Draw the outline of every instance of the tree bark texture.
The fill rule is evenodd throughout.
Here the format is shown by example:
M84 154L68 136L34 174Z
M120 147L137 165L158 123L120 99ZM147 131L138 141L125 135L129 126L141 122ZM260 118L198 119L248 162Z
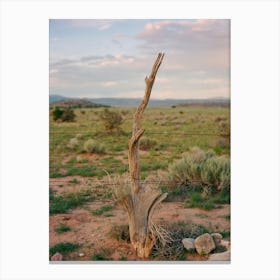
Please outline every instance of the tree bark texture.
M163 53L159 53L157 58L154 63L150 76L145 78L146 87L144 96L142 101L135 113L133 126L132 135L129 141L129 153L128 157L131 183L131 190L130 194L123 198L123 203L127 211L128 215L130 238L132 244L137 254L140 258L147 258L150 254L155 241L151 233L151 217L155 208L162 200L166 198L167 194L162 194L158 189L156 190L142 184L140 178L139 146L139 141L145 130L141 128L141 121L144 111L148 104L157 72L162 62L164 55Z

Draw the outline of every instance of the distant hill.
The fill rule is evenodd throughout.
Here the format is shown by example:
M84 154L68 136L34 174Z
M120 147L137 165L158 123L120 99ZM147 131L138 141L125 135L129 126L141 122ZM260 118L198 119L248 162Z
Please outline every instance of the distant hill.
M108 106L103 104L95 103L85 99L70 99L66 98L66 99L55 98L54 100L58 100L51 103L50 104L51 107L62 107L81 108L86 108L103 107L110 107Z
M226 107L230 106L230 99L222 98L215 98L211 99L196 99L184 100L186 101L182 103L178 103L176 106L180 107L195 106L208 106L206 107L213 106Z
M212 98L210 99L162 99L164 100L158 99L150 99L148 107L161 107L182 106L198 105L202 106L204 105L207 106L230 106L230 100L226 98ZM54 104L55 102L62 101L77 100L81 101L90 102L93 104L101 104L106 106L119 107L137 107L141 103L142 99L138 98L94 98L72 99L57 95L50 95L50 104Z
M68 100L69 98L63 96L57 95L49 95L49 104L50 104L60 101L64 100Z

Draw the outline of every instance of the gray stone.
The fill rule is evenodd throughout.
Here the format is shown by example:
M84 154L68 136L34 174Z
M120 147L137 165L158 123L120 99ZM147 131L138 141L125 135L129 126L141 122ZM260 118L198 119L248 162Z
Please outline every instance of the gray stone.
M57 252L51 257L51 261L62 261L63 260L63 256L58 252Z
M209 259L207 260L212 261L230 261L230 252L229 250L221 253L218 253L210 255Z
M195 239L191 238L184 238L182 241L184 248L189 251L195 250L195 246L194 243Z
M210 234L206 233L196 238L194 244L195 242L195 247L198 254L203 255L208 254L213 250L216 248L215 243L213 239Z
M223 237L222 236L220 233L211 233L211 235L216 245L220 245Z

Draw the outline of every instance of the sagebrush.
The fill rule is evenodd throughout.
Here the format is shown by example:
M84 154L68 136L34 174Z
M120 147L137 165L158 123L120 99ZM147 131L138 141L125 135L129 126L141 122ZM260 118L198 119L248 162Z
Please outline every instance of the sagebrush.
M214 151L208 151L206 152L198 148L193 148L188 152L184 154L182 158L169 166L169 172L170 180L176 184L183 185L194 185L211 188L212 191L217 191L230 188L230 160L228 155L217 156Z

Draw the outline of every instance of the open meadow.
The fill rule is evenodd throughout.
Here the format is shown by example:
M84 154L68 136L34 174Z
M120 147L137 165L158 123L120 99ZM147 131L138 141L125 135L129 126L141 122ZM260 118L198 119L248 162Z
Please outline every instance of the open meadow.
M49 158L50 210L49 228L50 240L50 259L57 251L63 255L63 260L86 261L111 260L121 261L130 260L139 260L129 242L127 214L118 201L118 193L124 191L129 186L128 173L128 143L132 130L134 108L73 108L76 117L74 122L53 121L53 107L50 112ZM195 238L204 233L220 233L225 241L230 241L230 109L226 106L172 106L174 107L147 108L143 116L142 127L146 130L140 141L140 166L142 182L169 194L155 211L153 219L157 227L168 233L166 237L159 237L148 260L154 261L185 260L207 260L209 256L186 250L182 244L182 238L187 237ZM110 127L106 118L107 111L116 113L110 115L119 126ZM223 252L229 249L219 244L213 253Z

